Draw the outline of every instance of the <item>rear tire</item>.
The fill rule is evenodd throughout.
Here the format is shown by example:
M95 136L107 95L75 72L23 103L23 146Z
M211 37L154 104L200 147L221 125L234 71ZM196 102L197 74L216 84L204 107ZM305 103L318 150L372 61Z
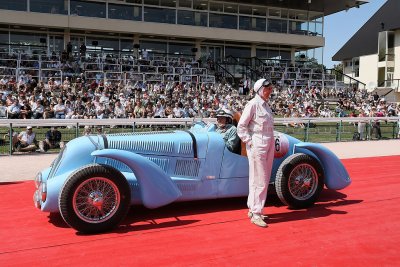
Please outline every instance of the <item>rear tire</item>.
M279 167L276 175L275 184L275 188L278 196L283 203L294 209L300 209L312 206L317 200L324 184L323 172L321 166L315 159L308 155L300 153L292 155L285 159Z
M97 233L107 231L117 226L126 215L129 209L130 203L130 187L126 179L118 170L106 165L93 164L84 167L73 173L63 185L59 198L59 206L60 212L65 222L73 228L80 232L87 233Z

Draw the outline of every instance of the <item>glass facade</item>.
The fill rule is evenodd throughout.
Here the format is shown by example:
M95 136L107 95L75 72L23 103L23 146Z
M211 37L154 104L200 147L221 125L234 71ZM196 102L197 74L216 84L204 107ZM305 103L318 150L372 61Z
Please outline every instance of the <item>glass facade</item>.
M68 1L62 0L30 0L30 11L33 12L47 13L56 14L60 14L67 15L68 13Z
M323 14L316 12L254 5L242 3L202 0L90 0L0 0L0 9L20 11L24 11L63 15L79 16L130 21L139 21L226 29L314 36L323 36ZM39 33L30 32L22 26L15 25L15 32L13 27L3 28L0 33L0 44L4 47L11 45L39 47L47 47L48 51L54 51L64 49L64 29L50 29L37 28ZM78 31L71 29L74 35L72 39L75 51L83 41L89 49L112 51L133 51L133 33L131 40L129 35L124 35L104 33L103 37L98 38L102 33ZM250 43L247 47L235 47L244 44L224 42L212 44L208 40L206 45L201 44L201 55L213 58L218 58L230 55L236 57L251 57ZM192 50L195 46L190 40L185 44L164 40L157 40L149 36L139 40L140 48L157 53L166 53L193 54ZM268 58L290 60L290 47L271 49L266 46L257 46L256 56L260 58ZM315 49L313 57L319 58L319 50ZM92 41L98 41L97 47L92 45Z
M206 27L247 30L250 31L262 31L317 36L323 36L323 14L317 12L302 10L292 10L281 8L258 6L203 0L121 0L117 3L104 1L66 0L22 0L18 1L10 0L0 0L0 9L23 11L28 11L35 12L68 15L72 15L102 18L126 20L187 25Z

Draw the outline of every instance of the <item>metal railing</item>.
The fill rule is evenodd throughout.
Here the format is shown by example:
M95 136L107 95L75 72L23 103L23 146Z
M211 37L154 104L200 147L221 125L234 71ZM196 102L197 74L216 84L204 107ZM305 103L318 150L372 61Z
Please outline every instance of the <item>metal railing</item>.
M67 119L29 120L14 120L4 119L0 120L0 155L9 155L13 154L12 136L9 135L10 131L20 132L25 130L28 125L33 127L36 137L38 141L45 139L45 135L51 126L58 126L62 134L64 143L82 135L86 126L93 128L93 133L106 133L108 134L126 132L164 130L171 130L188 129L197 121L202 120L207 123L215 123L217 119L209 118L188 118L184 119L170 118L161 118L159 119L115 119L93 120L80 119L78 120ZM337 118L275 118L275 130L292 136L302 141L323 143L324 142L354 141L354 135L357 131L357 123L365 123L363 140L367 140L378 139L375 124L378 120L380 123L381 139L394 139L398 138L400 117L395 117Z

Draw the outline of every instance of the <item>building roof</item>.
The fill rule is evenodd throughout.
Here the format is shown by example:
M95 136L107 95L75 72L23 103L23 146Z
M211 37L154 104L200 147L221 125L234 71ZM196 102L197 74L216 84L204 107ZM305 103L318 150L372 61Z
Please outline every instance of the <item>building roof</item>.
M379 32L400 29L400 21L399 17L400 5L400 0L388 0L350 39L332 58L333 61L341 61L350 59L361 56L374 54L378 54L378 36Z
M364 0L253 0L245 1L239 0L239 2L246 2L246 3L262 5L274 7L279 7L293 9L306 10L324 13L324 17L325 16L345 10L362 5L370 1Z

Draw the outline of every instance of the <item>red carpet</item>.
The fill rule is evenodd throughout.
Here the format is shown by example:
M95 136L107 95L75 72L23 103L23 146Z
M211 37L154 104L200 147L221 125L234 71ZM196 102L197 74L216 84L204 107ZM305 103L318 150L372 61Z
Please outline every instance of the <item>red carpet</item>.
M398 251L400 246L400 210L398 206L400 198L400 156L383 157L343 160L353 180L352 186L339 192L324 189L320 202L308 210L289 210L280 204L276 197L271 195L268 200L268 205L265 211L270 215L269 228L263 229L250 224L246 216L245 198L173 204L157 210L149 210L139 207L132 208L123 225L111 233L88 236L78 234L72 229L67 227L59 215L49 215L34 208L32 198L34 187L33 182L0 183L0 266L37 266L42 263L50 266L83 265L110 266L158 266L162 265L175 266L326 266L394 266L400 264L400 255Z

